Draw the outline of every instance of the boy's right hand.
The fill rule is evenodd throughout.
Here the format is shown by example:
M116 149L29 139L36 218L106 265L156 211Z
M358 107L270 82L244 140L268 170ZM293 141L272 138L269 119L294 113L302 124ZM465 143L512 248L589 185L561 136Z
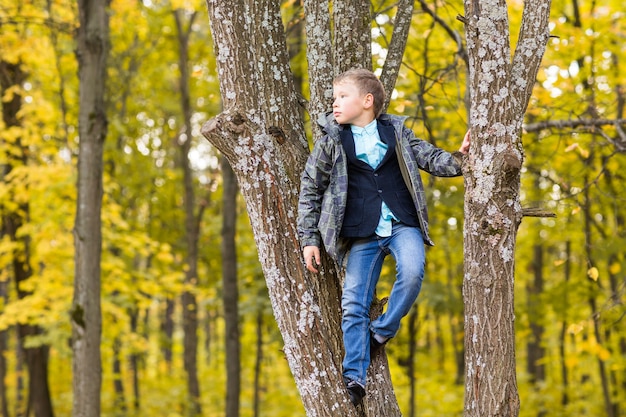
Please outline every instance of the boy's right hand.
M307 269L312 272L317 273L319 272L316 267L321 263L320 252L319 248L316 246L305 246L303 249L303 255L306 265Z

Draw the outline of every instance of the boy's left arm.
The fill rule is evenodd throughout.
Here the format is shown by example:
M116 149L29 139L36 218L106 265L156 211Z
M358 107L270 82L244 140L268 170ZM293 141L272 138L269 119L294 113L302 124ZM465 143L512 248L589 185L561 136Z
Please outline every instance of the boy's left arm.
M429 142L418 138L413 134L412 130L405 128L405 135L408 134L409 143L411 147L419 168L435 176L448 177L458 176L462 174L461 169L462 157L469 151L470 141L469 131L466 133L461 146L458 151L450 152L435 146Z

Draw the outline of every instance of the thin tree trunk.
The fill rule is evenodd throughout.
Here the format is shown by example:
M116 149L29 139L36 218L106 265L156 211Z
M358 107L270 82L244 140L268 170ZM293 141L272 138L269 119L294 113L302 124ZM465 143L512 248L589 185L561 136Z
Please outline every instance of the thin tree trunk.
M461 323L462 309L457 308L458 302L452 301L451 306L451 310L448 315L451 335L451 339L454 355L454 361L456 366L455 379L455 385L462 385L464 378L464 353L462 327ZM448 268L448 275L447 286L449 294L456 294L457 292L458 284L454 282L456 277L462 276L462 269L461 271ZM447 250L447 261L448 265L452 265L452 261L449 256L449 252Z
M394 18L393 32L386 59L385 60L380 78L382 84L387 93L383 107L386 111L392 96L391 92L393 91L401 64L411 26L414 8L414 0L399 0L396 9L396 14Z
M531 263L531 267L533 271L533 282L527 283L527 302L529 314L529 324L531 332L528 339L527 346L527 371L533 384L537 384L545 381L545 366L543 362L545 354L545 350L541 344L544 332L544 327L541 323L544 313L539 298L543 292L543 246L539 243L534 246L533 259Z
M2 417L9 417L8 401L6 380L7 372L7 364L6 357L8 345L8 340L9 330L2 330L0 333L0 412ZM8 298L8 281L0 281L0 302L6 305Z
M31 294L22 290L21 283L32 277L32 269L30 265L30 238L28 234L20 236L21 229L29 220L30 207L28 202L18 204L18 210L9 210L2 207L2 234L16 244L12 254L12 270L19 300ZM53 417L52 403L49 392L47 363L48 357L48 346L23 347L29 376L28 407L34 412L35 417ZM27 76L21 68L21 63L12 64L5 61L0 61L0 96L5 96L5 92L9 89L21 85ZM2 105L2 116L5 127L19 127L21 123L18 115L22 105L22 96L17 92L11 99ZM22 145L21 138L18 137L13 144L22 153L17 156L13 154L7 155L7 159L0 168L0 174L3 181L14 168L26 166L28 162L25 149ZM24 324L19 323L17 327L19 344L23 346L28 337L41 334L41 330L38 325Z
M122 417L127 411L122 372L122 362L120 357L121 343L120 338L116 337L113 342L113 360L112 368L113 374L113 382L115 397L114 396L115 414Z
M533 280L527 283L527 302L530 332L527 343L527 371L530 376L530 382L536 386L540 386L545 380L545 366L544 361L545 349L542 345L543 337L545 330L544 326L542 322L545 312L539 298L544 291L543 286L543 246L540 242L533 246L533 259L531 263L531 268L533 272ZM537 417L542 417L546 415L546 407L550 405L545 403L540 405L536 413Z
M176 9L174 13L177 29L179 52L179 69L181 73L179 80L180 95L184 121L184 128L178 137L181 155L181 160L180 164L183 171L184 190L185 226L187 249L185 284L194 288L198 282L198 259L199 221L201 217L202 209L195 215L195 196L193 184L193 175L189 158L192 139L191 110L191 101L189 89L188 52L190 33L196 13L192 13L185 29L184 26L182 9ZM187 384L190 403L190 412L192 416L200 416L202 412L200 397L200 386L198 378L197 361L198 339L197 332L198 328L197 307L197 300L192 290L186 290L181 296L182 306L184 337L184 367L187 374Z
M25 348L24 350L28 369L29 409L33 412L35 417L54 417L48 382L48 366L49 346L42 346L34 348ZM35 336L41 334L40 328L36 326L19 325L20 338L22 341L31 336Z
M237 208L236 200L237 194L237 182L234 172L226 159L222 158L221 165L223 184L223 214L222 237L222 283L225 329L226 369L227 382L226 387L226 417L238 417L240 408L239 404L241 371L240 358L240 342L238 298L237 256L235 243Z
M78 0L79 22L77 33L77 52L80 88L79 101L79 133L80 137L78 162L77 205L74 230L75 262L74 294L71 311L73 357L72 361L73 383L73 417L94 417L100 415L100 392L102 383L101 344L101 269L102 233L101 226L103 147L107 132L107 120L105 110L105 95L106 65L109 49L109 30L106 0Z
M263 316L263 310L259 309L257 312L256 323L256 353L254 373L254 402L253 410L254 408L253 417L260 417L261 399L261 390L262 388L260 384L262 368L263 352L263 327L264 323Z
M620 268L615 268L620 266L623 261L624 256L621 248L616 248L614 253L610 254L607 263L608 267L607 275L609 279L611 295L610 296L611 304L616 308L622 304L620 273ZM615 416L620 416L620 400L620 392L626 395L626 378L620 370L613 366L610 372L614 396L616 399L613 403L613 412ZM610 328L617 339L615 348L611 354L621 357L625 357L626 353L626 335L624 332L624 323L622 319L617 319ZM614 210L614 220L613 233L618 242L622 241L626 235L624 228L625 223L624 217L620 211ZM618 195L615 185L616 182L621 183L621 180L617 178L611 173L607 173L606 178L611 190L613 190L613 195ZM620 96L619 111L623 110L623 97ZM626 311L622 313L626 316ZM607 343L609 338L607 334Z
M132 377L133 408L137 412L140 408L141 401L139 385L139 370L141 354L136 352L131 353L129 358ZM130 330L132 334L138 334L138 324L139 314L138 309L134 308L129 312L130 320ZM146 322L148 315L146 311ZM143 337L147 339L147 335Z
M212 311L205 309L206 314L204 321L204 330L205 338L204 342L205 360L207 365L210 365L212 359L211 352L212 340L213 328L212 324L213 320L213 315Z
M14 408L16 417L22 417L27 416L28 408L28 402L25 393L25 387L23 374L25 359L25 353L23 348L20 343L17 343L15 350L16 354L16 362L15 371L17 375L16 380L15 406ZM19 337L16 333L16 336L19 341Z
M561 404L564 408L569 402L569 397L568 393L569 387L569 375L566 357L566 343L568 324L567 317L563 316L561 323L561 330L559 342L559 353L561 369L562 384L563 388L562 389ZM571 243L568 239L565 243L565 256L564 273L565 289L570 280L571 264ZM564 311L568 310L567 302L568 298L567 292L563 297L566 304L564 307Z
M417 404L416 400L417 384L417 380L415 368L415 364L417 360L416 354L417 348L417 336L418 332L417 323L418 314L419 310L417 305L414 305L409 315L408 320L409 341L408 352L408 367L407 371L409 378L410 394L409 413L409 417L417 417Z
M174 331L174 320L173 316L175 307L175 303L172 299L168 298L164 301L164 307L163 314L160 321L160 331L163 335L161 342L161 351L167 366L168 370L171 369L173 356L172 349L172 343Z
M591 230L592 222L593 224L591 209L592 204L589 192L589 187L586 187L583 192L584 200L582 206L584 217L585 247L585 254L587 259L588 267L592 268L596 267L595 258L592 250L593 246L593 240ZM601 325L600 314L598 311L596 297L599 286L590 274L587 281L589 292L588 302L591 310L591 315L593 323L593 334L596 342L600 345L604 344L600 329ZM610 382L607 373L606 366L603 359L598 355L597 359L598 369L602 389L605 411L607 417L616 417L614 413L615 408L611 398L610 387ZM592 151L586 162L591 163L594 154ZM585 184L589 183L587 177L585 177Z

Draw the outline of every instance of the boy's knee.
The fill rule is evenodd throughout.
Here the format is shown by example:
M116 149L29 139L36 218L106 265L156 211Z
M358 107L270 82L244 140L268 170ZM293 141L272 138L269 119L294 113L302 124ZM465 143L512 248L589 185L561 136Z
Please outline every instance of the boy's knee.
M397 271L399 278L400 276L413 281L422 281L424 276L425 264L424 262L416 261L415 260L412 262L408 262L403 265L399 266Z

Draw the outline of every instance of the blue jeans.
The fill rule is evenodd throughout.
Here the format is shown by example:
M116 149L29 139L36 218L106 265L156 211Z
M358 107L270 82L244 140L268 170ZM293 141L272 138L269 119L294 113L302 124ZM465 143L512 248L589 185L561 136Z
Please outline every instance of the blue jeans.
M352 245L348 259L342 297L342 326L345 354L343 362L343 376L365 386L367 369L370 362L370 332L388 338L395 336L400 326L401 319L408 314L420 291L424 275L425 259L425 252L422 234L419 228L407 226L400 223L394 223L391 236L387 237L374 236L356 240ZM396 278L389 296L386 311L370 323L369 312L384 260L388 254L392 254L396 264Z

